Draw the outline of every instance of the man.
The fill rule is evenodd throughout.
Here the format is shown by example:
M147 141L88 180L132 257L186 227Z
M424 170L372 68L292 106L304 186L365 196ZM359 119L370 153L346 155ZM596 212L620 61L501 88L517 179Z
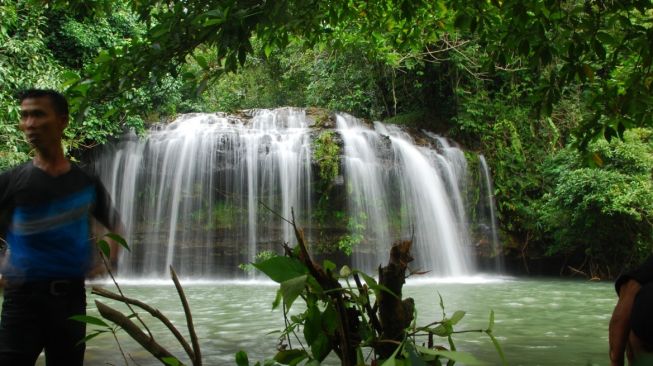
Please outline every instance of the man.
M111 231L117 231L121 224L110 203L110 199L98 179L88 175L65 157L62 145L63 132L68 123L68 104L64 96L55 91L32 89L19 96L21 112L19 127L36 152L33 159L0 175L0 217L6 217L3 224L9 253L0 271L6 281L0 326L0 365L23 366L33 364L44 349L47 365L82 365L85 347L80 341L85 337L85 324L68 319L74 315L85 314L86 307L84 280L86 274L91 268L94 251L91 242L91 218L95 218ZM117 256L117 247L114 243L110 262L115 263Z
M613 312L609 327L609 339L611 366L624 366L624 352L631 365L653 365L653 256L651 256L638 268L619 277L616 282L615 286L619 299Z

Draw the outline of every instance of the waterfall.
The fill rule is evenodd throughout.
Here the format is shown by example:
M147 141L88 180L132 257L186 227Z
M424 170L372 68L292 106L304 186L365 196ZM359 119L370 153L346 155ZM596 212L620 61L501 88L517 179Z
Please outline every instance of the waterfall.
M495 270L500 273L504 272L503 256L501 254L501 248L498 235L496 217L495 212L494 191L489 168L482 153L479 157L480 169L483 183L482 187L485 194L481 203L481 213L489 219L485 225L488 225L491 236L491 240L492 254L495 259Z
M311 169L309 136L304 112L295 108L273 111L261 110L253 115L248 127L238 120L217 114L195 114L183 116L164 128L154 129L143 139L127 138L103 153L97 163L104 183L109 187L128 230L127 237L133 248L133 253L121 253L121 271L127 275L158 276L166 273L168 265L174 265L179 272L191 276L233 276L236 265L253 261L258 249L271 249L280 242L293 242L292 231L277 215L290 218L292 207L298 217L303 217L310 208ZM138 166L138 169L108 169L109 166ZM273 210L263 209L261 203Z
M284 219L296 218L298 226L305 228L309 245L324 240L333 244L348 237L354 247L352 257L335 256L357 268L373 273L378 265L387 262L390 245L398 239L414 239L412 268L441 276L473 275L475 265L472 257L464 192L467 184L467 163L461 150L443 138L424 131L419 143L399 127L375 123L371 126L349 115L337 113L335 131L341 145L341 175L336 181L329 201L337 219L344 220L339 228L321 226L316 218L319 195L324 193L317 192L317 168L311 145L322 127L302 109L282 108L274 110L249 111L237 117L220 113L183 115L173 122L153 128L142 138L129 133L113 145L104 147L94 161L100 176L113 198L127 228L126 237L132 248L131 252L123 252L120 257L121 275L137 277L158 277L166 274L168 265L172 265L185 276L230 278L243 276L237 265L254 261L256 254L267 250L280 252L281 243L295 244L294 233ZM330 257L316 245L309 248L318 257Z

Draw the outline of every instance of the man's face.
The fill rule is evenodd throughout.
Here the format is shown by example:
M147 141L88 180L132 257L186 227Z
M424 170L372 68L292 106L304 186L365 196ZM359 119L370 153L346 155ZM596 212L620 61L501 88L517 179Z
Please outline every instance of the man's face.
M38 149L46 149L50 147L59 145L68 120L66 116L58 114L54 108L49 97L40 97L38 98L30 98L24 99L21 103L21 116L19 126L25 135L29 143Z

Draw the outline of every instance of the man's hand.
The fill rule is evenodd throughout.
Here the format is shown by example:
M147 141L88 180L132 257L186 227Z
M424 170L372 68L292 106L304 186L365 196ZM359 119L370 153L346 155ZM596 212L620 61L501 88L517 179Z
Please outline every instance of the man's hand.
M632 279L622 285L619 290L619 298L612 315L609 326L609 341L611 366L624 366L624 355L626 348L630 331L630 320L632 308L635 296L639 292L641 285L636 281ZM629 352L628 357L630 363L631 356Z

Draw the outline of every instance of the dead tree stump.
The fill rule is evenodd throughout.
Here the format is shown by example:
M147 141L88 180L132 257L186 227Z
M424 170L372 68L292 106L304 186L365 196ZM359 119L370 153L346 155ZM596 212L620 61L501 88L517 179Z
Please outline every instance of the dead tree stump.
M394 243L392 246L388 265L384 267L379 266L379 283L388 289L394 294L391 294L381 291L378 299L379 307L379 316L382 329L381 340L380 344L376 349L379 356L384 359L389 358L397 347L398 343L402 342L405 337L405 329L410 325L413 320L414 308L414 300L411 298L402 299L402 289L405 282L407 265L413 260L410 251L412 245L412 241L407 240Z

